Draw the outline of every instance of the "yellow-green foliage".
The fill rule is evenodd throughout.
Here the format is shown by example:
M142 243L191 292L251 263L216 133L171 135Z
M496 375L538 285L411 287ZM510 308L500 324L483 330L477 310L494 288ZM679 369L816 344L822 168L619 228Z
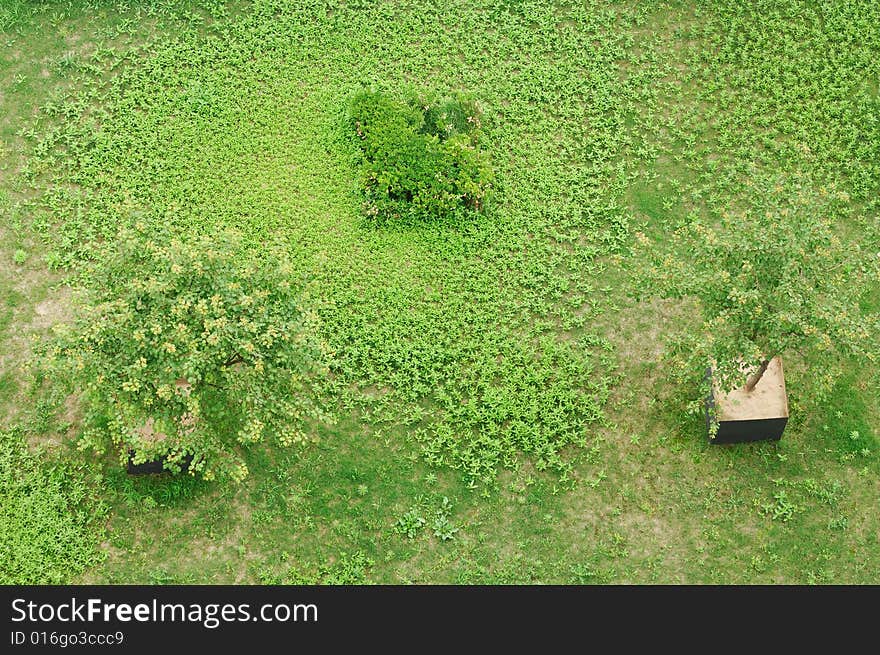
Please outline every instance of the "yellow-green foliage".
M326 357L326 348L317 335L317 315L304 298L303 283L284 262L264 252L261 258L236 258L238 239L226 233L184 242L161 231L152 232L124 231L93 264L86 275L91 292L74 325L61 334L48 353L47 365L67 376L75 389L85 389L89 415L82 441L100 452L110 443L118 447L123 460L133 449L136 462L167 454L166 468L177 472L185 455L195 456L189 470L210 479L225 475L241 481L248 470L236 453L236 445L260 443L268 438L285 447L305 440L304 420L322 416L307 395L309 379Z
M101 531L98 521L105 511L103 504L92 497L82 476L76 472L60 466L50 466L28 451L18 430L1 430L0 435L0 584L57 584L69 582L72 576L101 559L96 547Z
M132 479L110 466L107 498L114 502L113 555L92 579L114 582L300 580L288 568L309 576L344 553L362 553L375 563L363 575L379 582L865 582L877 568L877 366L853 366L825 405L800 395L815 353L785 359L793 413L782 443L706 451L703 421L680 416L683 387L663 385L656 359L662 337L691 322L690 302L628 303L626 278L644 264L628 251L637 229L662 246L687 222L715 230L721 214L749 209L760 176L794 177L800 171L810 192L846 193L832 226L843 243L877 251L880 167L878 104L880 4L863 0L565 1L259 0L231 3L229 17L202 2L92 3L43 3L44 13L7 33L5 107L21 110L0 131L12 152L19 132L29 141L18 184L29 191L20 208L5 214L10 231L19 220L25 249L28 280L41 264L78 268L136 219L185 239L237 227L252 257L272 248L284 249L296 272L313 276L322 335L334 352L330 385L337 428L315 427L319 442L304 449L241 448L251 474L247 489L196 484L195 479ZM477 97L482 108L480 146L491 162L495 182L483 212L458 209L451 219L364 221L361 169L351 161L357 132L339 128L349 100L364 85L394 99L432 91ZM799 511L783 522L762 511L781 490ZM0 322L19 328L27 298L0 309ZM446 496L454 506L449 527L431 525ZM158 492L183 487L196 491L167 506ZM822 489L844 488L822 500L806 486L788 486L810 478ZM170 21L171 5L185 6L179 21ZM862 299L878 307L876 289ZM31 0L5 0L29 10Z

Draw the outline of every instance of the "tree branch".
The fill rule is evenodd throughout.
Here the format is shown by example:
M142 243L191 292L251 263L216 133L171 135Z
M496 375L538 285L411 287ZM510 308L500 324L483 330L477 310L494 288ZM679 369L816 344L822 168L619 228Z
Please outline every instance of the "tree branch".
M245 362L245 358L236 351L236 352L227 359L222 365L223 368L227 367L232 366L236 364Z

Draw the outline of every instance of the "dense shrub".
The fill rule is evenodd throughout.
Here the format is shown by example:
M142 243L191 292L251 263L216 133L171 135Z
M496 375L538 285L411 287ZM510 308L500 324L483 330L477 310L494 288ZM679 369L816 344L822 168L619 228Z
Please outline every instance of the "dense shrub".
M353 135L360 151L361 183L365 197L365 213L380 220L424 217L459 216L463 210L479 211L483 208L492 185L493 176L486 154L479 148L480 116L476 103L465 98L411 97L404 102L378 92L363 91L351 100L346 125Z
M82 442L100 452L113 446L124 461L130 448L135 452L135 463L166 455L166 468L178 472L186 455L195 457L189 470L208 479L225 476L241 480L248 472L238 452L239 446L271 439L284 446L305 440L304 421L322 414L307 398L311 374L321 369L327 350L317 338L316 318L286 263L267 250L258 258L235 255L240 251L235 235L220 234L186 243L161 235L132 232L124 233L90 269L88 298L74 325L62 332L48 354L47 365L68 378L75 389L85 390L86 422Z
M101 556L96 546L100 528L95 521L104 514L104 507L90 496L85 478L69 468L50 466L28 451L19 430L0 431L0 584L64 584Z

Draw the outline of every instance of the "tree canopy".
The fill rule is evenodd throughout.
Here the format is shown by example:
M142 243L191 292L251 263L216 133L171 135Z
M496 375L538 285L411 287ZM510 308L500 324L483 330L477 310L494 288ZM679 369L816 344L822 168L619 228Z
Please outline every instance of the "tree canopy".
M700 376L710 366L716 383L724 391L754 383L770 358L794 351L802 352L815 370L815 379L830 384L839 358L847 355L877 361L880 317L863 309L866 293L877 283L880 264L876 248L863 248L858 235L840 231L841 219L848 207L849 196L832 188L815 188L805 179L793 176L754 182L744 208L733 207L713 222L702 221L694 213L670 236L668 247L659 246L643 234L637 236L649 265L638 274L640 294L653 293L672 298L695 297L702 311L702 322L697 332L675 335L673 350L679 365Z
M239 446L271 440L286 447L305 440L306 421L323 416L309 391L311 377L326 369L327 347L318 337L318 316L310 306L305 281L294 278L291 267L279 256L263 252L259 258L242 255L238 236L228 233L185 241L128 230L88 268L85 301L73 324L61 330L47 355L48 367L67 377L74 389L83 391L86 415L83 443L103 452L110 443L119 449L123 461L134 450L136 463L165 455L167 468L178 472L187 454L193 457L189 470L208 479L227 476L241 481L248 473L239 451Z

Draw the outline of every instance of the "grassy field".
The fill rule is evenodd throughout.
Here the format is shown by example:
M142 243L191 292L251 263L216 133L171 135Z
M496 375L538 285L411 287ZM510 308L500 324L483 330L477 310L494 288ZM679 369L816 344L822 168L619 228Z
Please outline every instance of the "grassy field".
M811 361L795 352L785 361L793 417L781 443L709 447L701 419L682 411L694 390L675 386L665 376L664 342L697 319L691 302L632 301L632 234L639 230L659 240L687 219L710 223L728 208L746 205L763 175L782 175L847 200L851 209L840 235L876 252L880 243L880 6L855 0L682 3L678 2L374 1L50 1L0 0L0 433L4 442L3 533L22 535L6 552L23 562L42 557L32 537L69 508L45 575L68 582L159 583L875 583L880 565L880 462L876 429L880 415L880 369L850 366L827 398L813 394ZM324 336L334 349L332 424L315 425L310 444L288 450L254 449L246 454L251 475L242 485L211 484L188 478L131 478L113 464L76 449L78 401L50 388L31 389L27 367L33 342L70 317L70 278L118 229L136 222L167 225L184 237L234 226L245 234L244 250L280 244L320 294ZM497 185L487 212L469 224L371 225L362 217L355 168L339 125L349 97L366 86L385 91L467 92L478 99ZM10 502L18 489L34 489L35 503ZM880 290L866 289L864 304L877 310ZM22 566L19 579L40 579L37 567Z

